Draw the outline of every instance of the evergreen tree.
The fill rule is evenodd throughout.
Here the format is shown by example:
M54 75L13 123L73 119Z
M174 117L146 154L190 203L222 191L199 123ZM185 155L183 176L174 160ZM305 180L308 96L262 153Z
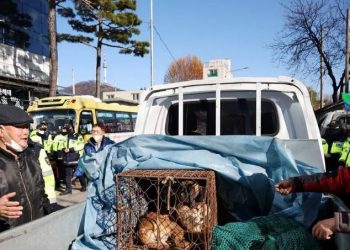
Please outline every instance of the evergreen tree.
M148 51L149 43L145 41L139 41L133 40L133 36L141 34L138 27L142 22L135 13L136 7L136 0L96 0L94 1L76 1L76 6L75 11L71 8L61 8L57 10L59 14L67 18L69 23L74 30L88 35L59 34L58 39L70 42L81 43L94 47L96 50L96 96L100 98L100 81L101 59L101 54L102 46L107 46L117 48L121 54L132 54L136 56L144 56ZM95 42L95 46L91 44Z

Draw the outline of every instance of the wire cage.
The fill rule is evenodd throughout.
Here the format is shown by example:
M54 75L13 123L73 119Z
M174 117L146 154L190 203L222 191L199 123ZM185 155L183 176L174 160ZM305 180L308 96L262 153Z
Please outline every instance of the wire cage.
M117 210L117 249L211 249L211 233L212 229L217 223L217 208L215 175L214 171L194 170L132 170L120 173L116 176Z

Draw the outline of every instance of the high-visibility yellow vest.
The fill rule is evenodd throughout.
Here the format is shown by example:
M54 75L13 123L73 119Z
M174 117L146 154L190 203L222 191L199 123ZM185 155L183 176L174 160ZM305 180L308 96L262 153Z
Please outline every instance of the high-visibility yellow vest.
M323 154L326 155L328 154L328 148L329 148L328 144L326 140L322 138L322 142Z
M350 138L348 137L343 143L341 155L339 159L339 162L343 162L345 165L346 166L350 166L350 159L349 155L350 149Z
M48 135L48 138L46 140L42 140L42 137L36 133L32 134L31 132L30 139L33 141L38 143L43 146L43 147L47 153L51 153L52 152L52 148L53 142L52 135Z
M339 153L337 154L341 154L343 150L343 142L338 141L334 141L331 146L331 148L330 153L334 154Z
M67 148L67 142L68 136L66 135L65 135L60 134L56 135L53 141L52 147L52 151L55 152L56 152L65 148Z
M45 184L45 193L47 194L51 204L56 203L56 199L55 184L55 180L53 171L46 153L44 149L41 149L39 154L39 158L38 158L40 166L41 167L44 180Z
M69 139L69 148L74 148L75 151L80 153L81 157L83 153L84 145L85 145L83 137L80 135L79 134L75 140L71 139Z

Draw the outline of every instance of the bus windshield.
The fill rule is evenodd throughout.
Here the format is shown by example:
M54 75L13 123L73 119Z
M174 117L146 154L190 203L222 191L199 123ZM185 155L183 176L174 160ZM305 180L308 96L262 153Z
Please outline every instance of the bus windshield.
M70 124L74 126L76 118L75 110L71 109L62 109L58 110L48 110L29 112L32 117L34 122L33 123L33 129L35 129L39 123L40 124L43 120L47 123L48 127L48 131L52 134L58 134L60 130L64 125L65 124Z

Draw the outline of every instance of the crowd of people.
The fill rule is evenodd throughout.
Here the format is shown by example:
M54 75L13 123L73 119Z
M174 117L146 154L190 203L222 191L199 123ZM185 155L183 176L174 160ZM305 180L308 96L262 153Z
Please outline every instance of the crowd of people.
M0 226L0 232L39 218L57 209L56 195L56 191L61 191L60 195L68 195L72 193L72 185L78 177L81 184L80 191L85 192L87 187L87 182L83 167L78 164L80 157L84 154L92 154L101 151L105 146L115 143L105 136L105 129L102 123L93 125L92 136L85 145L82 135L74 132L73 124L65 124L61 129L60 133L54 136L49 133L47 123L43 120L34 130L30 131L30 126L33 121L31 117L23 110L14 106L6 105L0 105Z
M107 145L115 143L107 137L105 137L105 127L101 123L93 125L91 137L85 145L82 135L75 133L73 126L70 124L66 124L61 128L60 133L54 136L48 133L46 121L42 121L37 127L37 128L30 133L30 140L40 144L53 164L53 168L50 167L51 171L54 170L51 175L45 173L45 183L48 183L50 187L54 185L54 189L60 191L64 188L60 195L72 194L72 184L75 184L75 180L78 179L81 185L80 191L85 192L87 187L87 180L82 167L78 165L79 158L85 153L89 154L99 152ZM50 180L46 180L46 179L50 178Z

